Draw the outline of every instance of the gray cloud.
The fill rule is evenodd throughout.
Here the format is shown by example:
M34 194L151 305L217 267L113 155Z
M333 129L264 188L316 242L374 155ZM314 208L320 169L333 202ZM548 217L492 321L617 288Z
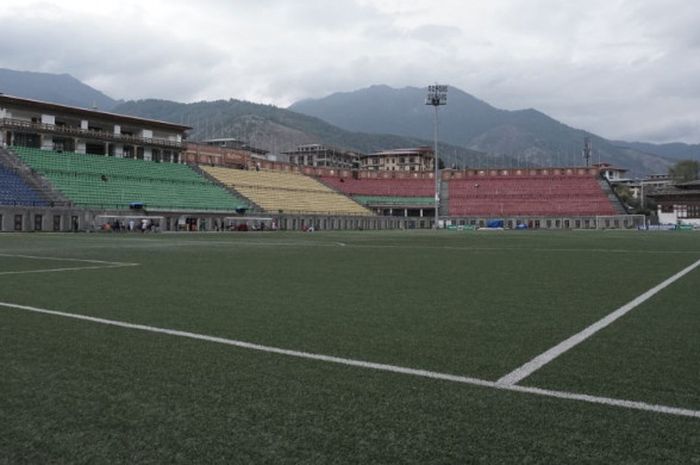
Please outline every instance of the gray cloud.
M591 0L583 2L496 0L481 2L410 0L297 0L293 2L280 0L116 1L95 2L70 0L58 3L23 0L4 0L0 16L3 25L0 58L0 67L71 74L116 98L166 98L181 101L234 97L285 106L299 99L383 83L398 87L441 81L457 86L497 106L510 109L535 107L568 124L612 138L631 138L663 142L669 140L700 141L697 109L700 105L700 9L686 0Z

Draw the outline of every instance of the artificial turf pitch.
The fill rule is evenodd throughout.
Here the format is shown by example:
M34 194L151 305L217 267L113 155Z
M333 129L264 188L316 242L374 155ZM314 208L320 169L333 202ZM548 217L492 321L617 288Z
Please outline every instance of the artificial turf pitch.
M700 259L700 237L695 233L584 232L483 233L477 232L395 232L251 233L186 235L66 234L0 235L0 302L245 341L262 345L494 381ZM45 463L624 463L700 463L700 419L501 390L304 359L25 311L0 305L0 464ZM524 379L519 385L662 405L700 411L700 269L695 269L608 327ZM119 262L123 267L81 260Z

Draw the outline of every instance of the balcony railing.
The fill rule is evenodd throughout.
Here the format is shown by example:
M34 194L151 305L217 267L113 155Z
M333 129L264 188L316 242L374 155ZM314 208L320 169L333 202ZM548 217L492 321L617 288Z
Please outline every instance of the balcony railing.
M148 145L160 147L183 149L183 143L181 142L158 138L146 138L123 134L117 134L101 131L41 123L37 123L7 118L4 118L0 120L0 127L5 128L29 130L33 130L40 133L56 134L94 140L109 141L140 145Z

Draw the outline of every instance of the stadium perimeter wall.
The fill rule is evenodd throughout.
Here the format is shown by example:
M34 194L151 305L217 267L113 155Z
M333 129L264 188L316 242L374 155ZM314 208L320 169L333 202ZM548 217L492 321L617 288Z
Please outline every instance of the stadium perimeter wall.
M249 229L271 229L303 231L311 227L315 230L380 230L403 229L430 229L433 225L433 217L365 216L260 214L255 216L242 216L227 212L200 212L133 210L100 210L77 208L57 207L0 206L0 232L77 232L100 231L104 223L118 219L126 223L130 219L151 218L160 231L205 231L228 230L244 225ZM621 215L616 216L560 217L522 217L502 218L505 228L513 229L524 224L529 229L634 229L645 224L642 215ZM466 217L462 218L441 218L440 227L471 228L486 226L494 217Z

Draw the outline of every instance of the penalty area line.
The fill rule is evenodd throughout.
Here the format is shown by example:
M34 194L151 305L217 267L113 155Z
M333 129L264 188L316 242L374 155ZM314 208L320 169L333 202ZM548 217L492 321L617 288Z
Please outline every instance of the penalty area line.
M559 391L505 384L481 379L444 373L339 357L267 346L243 341L189 332L101 318L10 303L0 302L0 307L90 322L110 326L222 344L239 348L280 355L341 365L406 375L506 391L523 393L553 398L578 401L643 411L686 417L700 418L700 410L695 410L649 403Z
M89 259L82 259L28 255L18 254L12 254L0 253L0 257L18 258L35 260L56 261L76 262L81 263L91 264L91 266L82 266L54 268L28 270L8 271L0 272L0 276L9 275L58 272L90 270L111 269L117 268L139 266L139 263L117 262Z

